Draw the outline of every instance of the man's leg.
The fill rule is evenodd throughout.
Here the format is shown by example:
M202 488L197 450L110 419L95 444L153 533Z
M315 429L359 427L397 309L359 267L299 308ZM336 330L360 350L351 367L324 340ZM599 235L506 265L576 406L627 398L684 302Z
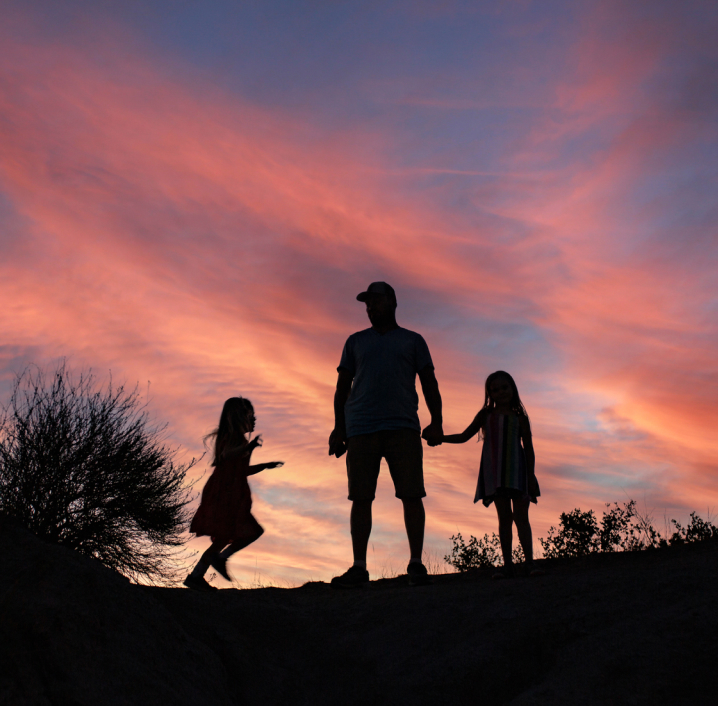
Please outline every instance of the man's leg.
M352 542L354 561L364 562L366 564L367 549L372 526L372 504L373 500L354 500L352 504L350 519L350 523Z
M387 432L384 438L383 452L388 464L397 495L403 502L404 518L412 562L421 562L425 525L425 512L422 498L426 495L423 479L423 450L420 435L414 430L403 429Z
M335 588L357 588L368 584L369 576L366 566L367 547L372 526L372 507L381 460L381 454L376 433L349 437L347 444L347 463L349 498L352 502L350 517L350 524L354 562L353 566L344 574L333 578L331 584Z
M409 585L415 586L424 585L430 582L427 570L422 561L423 544L425 527L425 511L422 498L426 495L423 479L423 449L419 433L408 428L386 432L384 452L394 484L397 497L401 499L403 504L405 526L410 550L410 561L407 567L407 573L409 577Z
M422 556L425 524L425 512L422 499L420 498L403 499L404 517L405 525L410 549L411 559L421 561Z

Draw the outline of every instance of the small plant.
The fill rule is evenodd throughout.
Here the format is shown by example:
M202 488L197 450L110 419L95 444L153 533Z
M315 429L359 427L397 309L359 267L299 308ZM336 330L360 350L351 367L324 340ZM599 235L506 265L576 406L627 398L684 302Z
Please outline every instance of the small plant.
M471 535L468 544L464 540L460 532L451 537L453 546L450 554L444 557L445 562L453 566L460 572L464 572L476 568L494 567L498 564L500 556L500 544L497 535L493 534L490 539L487 533L480 540Z
M609 553L614 552L637 551L709 540L718 540L718 527L709 520L703 520L694 511L690 515L690 523L685 527L672 518L669 522L675 529L669 538L665 538L653 527L653 518L650 513L637 511L635 500L630 500L622 505L608 503L599 525L593 510L583 512L578 508L568 513L561 513L559 528L550 527L547 539L538 538L546 558L572 558L600 552ZM458 532L452 539L453 544L452 551L444 560L461 572L474 568L497 566L501 564L500 538L494 533L490 538L486 533L480 541L471 535L468 544ZM513 561L517 564L525 560L520 544L512 552Z
M432 551L424 551L422 560L430 575L435 575L447 573L446 565L440 555Z
M669 540L669 544L680 544L710 540L711 539L718 539L718 528L709 520L704 520L698 516L694 511L690 513L691 520L688 526L684 528L679 522L673 519L669 520L675 529Z
M512 553L512 560L514 564L522 563L525 561L525 557L522 546L519 544L513 548Z
M549 530L547 539L538 539L542 546L545 558L559 558L583 556L599 550L600 544L599 528L593 510L583 512L578 508L568 513L560 513L560 529L558 530L552 526Z
M576 557L596 552L639 551L673 545L707 540L718 537L718 528L709 520L704 520L692 511L690 524L685 528L675 520L669 520L674 528L673 534L666 539L654 527L652 514L638 512L635 500L630 500L622 505L606 503L608 511L604 513L599 526L592 511L582 512L578 509L561 514L559 530L551 526L546 540L540 539L545 558Z
M613 503L614 507L607 512L605 512L601 521L600 538L600 551L607 553L626 550L626 537L632 521L636 517L636 512L635 508L636 504L633 499L621 506L617 503ZM606 508L611 508L611 503L606 503Z
M467 571L471 569L484 569L503 565L503 559L501 555L501 543L496 533L491 535L485 534L480 540L470 534L468 545L464 540L460 531L450 539L455 544L451 549L451 553L444 556L444 561L452 566L459 572ZM526 559L520 544L511 552L511 558L514 564L519 564Z
M453 544L451 554L445 556L444 561L452 566L459 572L464 572L470 569L495 567L503 564L499 537L494 533L490 536L486 534L479 540L471 534L467 544L460 533L456 535L451 537ZM512 551L512 559L514 563L520 563L524 561L524 554L520 544Z
M624 551L638 551L666 546L667 542L653 526L653 517L647 512L642 514L634 510L634 518L626 533L625 538L622 543L622 547ZM635 501L630 500L625 506L632 505L635 507Z

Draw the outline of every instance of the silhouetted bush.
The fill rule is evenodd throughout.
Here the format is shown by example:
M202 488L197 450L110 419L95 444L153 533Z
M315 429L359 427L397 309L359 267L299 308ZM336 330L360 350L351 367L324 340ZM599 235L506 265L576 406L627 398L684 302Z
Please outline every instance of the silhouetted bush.
M486 533L481 540L471 535L467 545L460 532L451 537L453 544L451 554L445 556L443 560L461 572L476 568L483 568L501 566L503 562L499 538L494 532L490 537ZM522 548L519 544L512 552L513 563L519 563L524 561L524 556Z
M632 521L636 514L635 508L636 504L633 499L621 506L614 502L614 507L604 514L601 524L600 537L600 551L607 552L622 551L626 549L626 539L631 527ZM549 540L550 540L553 527L549 532ZM605 506L610 508L610 503Z
M606 503L608 511L604 513L599 525L592 510L583 513L578 509L560 515L560 523L558 531L553 525L549 530L547 539L539 539L545 558L556 558L577 557L596 552L637 551L665 545L665 541L653 526L651 516L637 513L635 500L630 500L622 505Z
M690 513L691 520L688 526L683 528L680 523L675 520L669 520L675 529L668 541L668 543L673 545L710 540L711 539L718 539L718 527L714 525L709 521L704 520L698 516L694 511Z
M638 513L635 500L630 500L622 505L606 503L607 510L599 523L592 509L584 512L577 508L568 513L560 513L559 529L550 526L547 539L539 538L544 558L572 558L600 552L636 551L714 539L718 541L718 527L709 520L703 520L694 512L690 513L691 522L685 527L672 518L669 523L675 529L669 537L664 537L654 528L652 515ZM471 535L468 544L458 532L452 539L453 545L451 553L443 559L461 572L474 568L498 566L502 562L498 535L486 535L480 540ZM520 545L512 551L513 562L518 563L524 560Z
M136 388L131 392L109 385L97 390L92 374L82 375L75 381L63 363L48 379L41 370L27 370L16 378L9 403L0 411L0 511L15 518L40 537L73 548L134 579L173 579L178 546L182 546L190 492L184 483L187 470L195 463L175 464L175 450L163 444L164 428L151 425Z
M556 531L554 527L549 528L548 540L538 539L543 548L545 558L557 558L582 556L597 551L600 546L599 528L593 511L582 512L578 508L568 513L560 513L560 530Z

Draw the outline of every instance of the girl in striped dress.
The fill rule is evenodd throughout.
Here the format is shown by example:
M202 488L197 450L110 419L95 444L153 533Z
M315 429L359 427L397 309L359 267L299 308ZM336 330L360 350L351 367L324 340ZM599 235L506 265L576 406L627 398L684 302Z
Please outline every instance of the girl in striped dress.
M512 546L512 527L515 523L530 575L539 575L544 573L534 565L532 535L528 515L530 502L536 503L540 493L535 474L535 458L528 415L520 399L516 385L511 375L503 371L497 371L488 376L485 385L485 400L482 408L463 433L443 436L443 443L464 443L481 431L484 441L478 482L474 502L481 500L487 508L493 501L497 511L499 523L499 534L504 564L494 575L494 579L513 576Z

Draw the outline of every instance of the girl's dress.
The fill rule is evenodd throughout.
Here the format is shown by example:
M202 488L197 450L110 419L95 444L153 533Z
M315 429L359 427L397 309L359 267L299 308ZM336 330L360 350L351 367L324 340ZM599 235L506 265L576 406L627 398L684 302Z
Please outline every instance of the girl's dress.
M518 499L529 499L536 504L536 496L529 496L527 464L523 447L521 443L520 422L518 415L514 414L504 415L493 412L488 416L484 429L484 439L479 476L474 502L481 500L487 508L496 497L506 497Z
M220 539L230 543L241 539L258 538L264 531L251 513L252 499L247 477L250 456L239 452L230 453L219 461L204 487L200 505L190 525L190 531L200 536L209 535L213 541Z

